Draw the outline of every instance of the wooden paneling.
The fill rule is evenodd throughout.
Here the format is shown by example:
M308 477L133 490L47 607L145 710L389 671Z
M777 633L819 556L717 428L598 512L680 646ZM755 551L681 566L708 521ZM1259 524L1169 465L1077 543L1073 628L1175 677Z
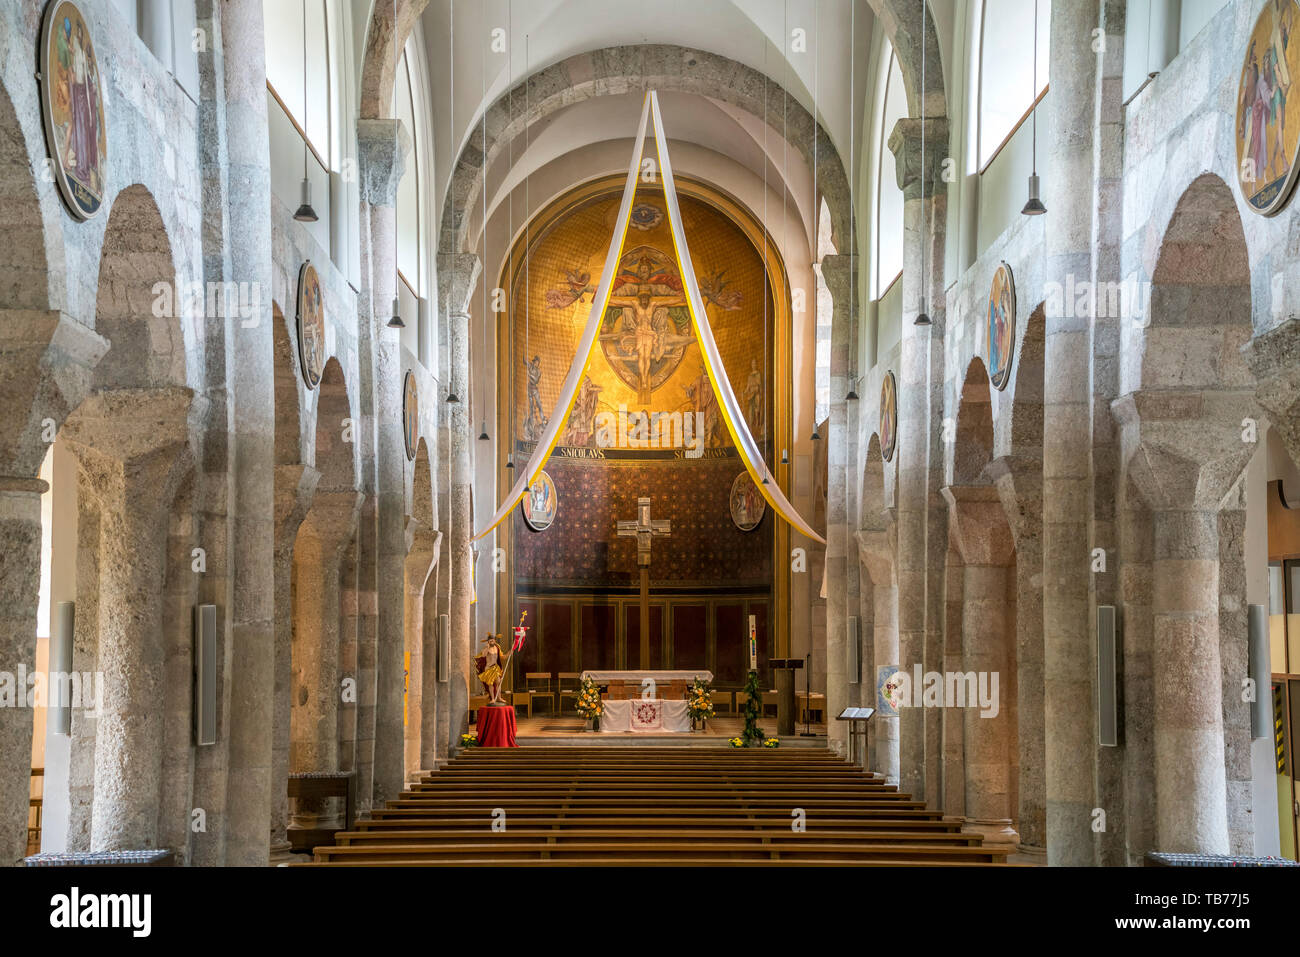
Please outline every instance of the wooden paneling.
M572 670L612 670L618 667L616 656L617 618L617 606L613 604L599 604L583 603L581 607L580 628L580 660Z
M744 603L719 603L715 608L715 677L718 687L741 687L745 684L747 668L747 622L744 616Z
M640 602L627 602L623 604L626 638L624 645L623 667L631 669L640 668ZM650 660L647 668L654 670L663 670L667 668L663 651L664 623L664 605L651 602L649 609L650 639Z
M538 671L554 673L573 670L572 650L573 607L571 602L541 601L543 641Z

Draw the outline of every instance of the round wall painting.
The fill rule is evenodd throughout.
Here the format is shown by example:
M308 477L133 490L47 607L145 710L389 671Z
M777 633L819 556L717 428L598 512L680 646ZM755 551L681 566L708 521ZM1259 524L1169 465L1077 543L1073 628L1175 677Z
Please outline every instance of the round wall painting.
M323 302L319 278L313 265L308 261L301 266L298 286L297 327L300 363L304 380L309 389L313 389L320 383L326 360L326 344Z
M410 461L415 459L420 436L419 423L418 387L412 371L408 370L405 375L403 393L403 424L406 455Z
M523 517L528 526L535 531L543 531L554 522L558 506L558 494L553 480L545 470L538 473L522 500Z
M1013 277L1009 266L1004 262L999 266L994 275L987 305L988 320L986 365L991 382L996 389L1001 390L1007 385L1013 360L1016 331L1016 302Z
M105 176L108 166L104 84L95 54L89 27L77 5L67 0L55 0L48 5L43 24L40 46L40 88L44 126L51 155L52 172L67 206L77 220L87 220L99 213L105 193Z
M1300 74L1300 44L1293 42L1300 23L1300 7L1295 0L1267 0L1248 39L1237 95L1235 135L1238 161L1237 176L1242 195L1253 210L1265 216L1274 215L1285 206L1296 179L1298 153L1300 149L1300 96L1294 102L1288 98L1293 78Z
M742 471L734 480L731 488L729 502L732 521L743 532L753 531L760 523L766 510L766 502L748 471Z
M892 460L896 445L898 417L897 408L897 392L894 374L890 371L886 373L882 381L881 390L878 434L882 456L887 462Z

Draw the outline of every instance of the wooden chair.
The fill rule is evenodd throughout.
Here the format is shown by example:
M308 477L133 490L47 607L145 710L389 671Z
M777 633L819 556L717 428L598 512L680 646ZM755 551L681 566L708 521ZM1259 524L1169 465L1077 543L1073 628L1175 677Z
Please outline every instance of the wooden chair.
M724 706L728 713L732 713L736 711L735 696L732 691L719 689L711 689L710 693L716 714L723 713Z
M486 695L471 695L469 702L469 710L470 714L469 721L472 725L477 723L477 712L479 708L486 706L488 700Z
M574 672L561 672L557 674L558 682L558 709L560 713L564 713L563 705L566 698L572 699L575 703L580 693L581 683L581 674Z
M549 701L550 707L549 713L554 715L557 708L557 697L552 686L552 674L544 672L533 672L525 674L526 687L530 694L534 705L540 701Z
M776 714L778 706L778 693L774 690L762 691L762 713L765 717L770 706L774 715Z
M511 704L517 709L522 704L525 708L525 716L531 718L532 716L532 692L527 690L509 692Z

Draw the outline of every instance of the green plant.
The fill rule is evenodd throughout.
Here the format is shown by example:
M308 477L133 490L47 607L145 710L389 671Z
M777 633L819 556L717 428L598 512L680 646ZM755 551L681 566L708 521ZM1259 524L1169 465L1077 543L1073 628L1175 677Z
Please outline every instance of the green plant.
M759 720L762 714L762 694L757 671L750 671L745 689L746 701L744 713L745 721L742 737L744 747L756 746L762 743L766 736L759 726Z

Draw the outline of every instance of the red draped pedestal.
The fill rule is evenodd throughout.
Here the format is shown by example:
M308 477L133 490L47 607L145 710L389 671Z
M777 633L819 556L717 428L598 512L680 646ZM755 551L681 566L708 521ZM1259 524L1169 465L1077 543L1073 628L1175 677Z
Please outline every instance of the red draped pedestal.
M477 737L480 747L516 747L516 715L513 707L507 705L503 706L483 706L477 709Z

